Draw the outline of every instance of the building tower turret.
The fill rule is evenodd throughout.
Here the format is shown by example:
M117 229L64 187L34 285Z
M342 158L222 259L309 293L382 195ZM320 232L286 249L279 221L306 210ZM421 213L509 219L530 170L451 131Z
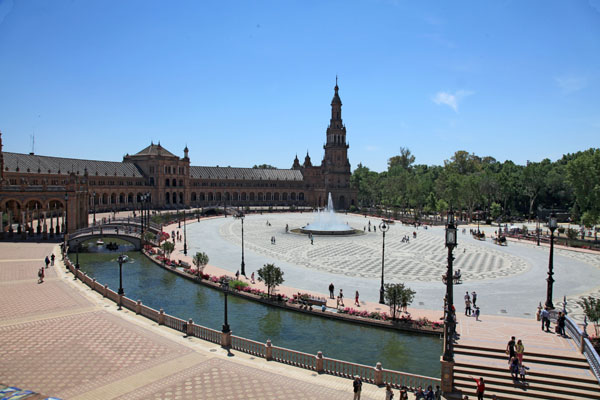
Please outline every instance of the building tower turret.
M325 152L323 163L324 167L331 171L342 172L349 171L350 167L347 156L347 150L349 146L346 142L346 128L343 123L341 114L342 103L339 94L339 89L336 76L336 84L334 90L334 96L331 103L331 117L329 125L326 132L326 136L327 140L324 146Z

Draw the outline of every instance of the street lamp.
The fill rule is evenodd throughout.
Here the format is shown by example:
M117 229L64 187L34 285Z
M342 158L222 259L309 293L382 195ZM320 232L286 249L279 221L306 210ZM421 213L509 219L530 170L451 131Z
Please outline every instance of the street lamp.
M389 229L389 225L384 222L386 221L382 221L379 225L379 230L383 233L382 252L382 270L381 277L380 296L379 303L381 304L385 304L385 300L384 295L385 291L384 286L384 264L385 242L385 234Z
M96 203L95 201L96 193L94 190L93 195L93 226L97 225L96 224Z
M228 315L227 302L227 298L229 290L229 285L227 281L223 281L221 285L223 290L224 296L224 323L222 328L222 332L224 333L228 333L230 332L230 328L228 324Z
M119 269L119 286L118 293L120 296L124 295L124 291L122 285L122 264L124 263L125 259L124 255L122 254L118 257ZM119 301L119 305L118 309L121 310L121 301Z
M453 346L454 328L453 297L453 257L452 253L457 244L457 230L454 219L454 214L451 209L448 213L447 225L445 235L445 245L448 249L448 264L446 276L446 305L444 327L444 347L443 360L453 362L454 358Z
M186 232L186 220L185 209L183 210L184 228L184 250L183 248L184 255L188 256L187 255L187 249Z
M241 227L242 247L241 270L241 274L246 277L245 271L244 250L244 221L245 215L242 213L240 213L233 217L239 218L241 221Z
M551 233L550 238L550 242L549 265L547 283L547 297L545 305L548 309L553 309L552 296L554 279L553 278L553 252L554 232L557 227L557 219L555 214L552 210L549 220L548 225Z
M65 193L65 227L67 227L68 221L68 193ZM64 243L63 247L65 252L67 252L67 238L66 234L67 230L66 228L65 231L63 233ZM57 230L58 228L58 215L57 217Z

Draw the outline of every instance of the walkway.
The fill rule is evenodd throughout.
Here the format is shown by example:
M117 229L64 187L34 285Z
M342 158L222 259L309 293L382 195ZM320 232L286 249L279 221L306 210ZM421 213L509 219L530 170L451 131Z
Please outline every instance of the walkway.
M67 275L61 262L47 270L45 283L37 284L37 272L45 256L53 251L58 255L58 246L47 244L23 243L0 243L0 333L0 375L2 383L65 399L282 399L338 399L351 398L351 381L259 359L237 352L230 354L218 346L193 338L188 338L125 310L117 311L115 305ZM384 390L373 385L363 385L363 399L384 399Z

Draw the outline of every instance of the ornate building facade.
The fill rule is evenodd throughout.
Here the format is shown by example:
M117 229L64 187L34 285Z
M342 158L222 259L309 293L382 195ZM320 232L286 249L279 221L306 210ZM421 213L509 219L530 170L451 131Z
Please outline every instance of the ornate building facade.
M337 83L331 106L331 118L327 130L324 156L320 166L313 166L308 153L302 166L296 156L291 169L269 169L191 166L187 145L181 158L154 142L134 155L127 155L119 162L75 159L6 152L2 152L2 141L0 133L0 211L1 231L7 230L10 223L19 225L19 229L31 229L33 219L41 221L55 232L70 231L87 226L87 216L90 210L111 211L138 208L145 197L152 208L173 208L204 207L220 205L235 206L302 206L323 207L330 192L336 209L346 209L356 203L356 191L350 187L351 170L347 154L346 130L341 117L342 104Z

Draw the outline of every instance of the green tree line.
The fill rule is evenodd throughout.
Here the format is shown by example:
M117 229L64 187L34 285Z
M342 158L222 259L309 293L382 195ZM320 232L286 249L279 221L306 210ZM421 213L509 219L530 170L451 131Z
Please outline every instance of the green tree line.
M574 223L582 223L589 227L600 222L600 149L592 148L572 154L567 154L557 161L545 159L539 162L529 162L525 165L518 165L509 160L501 162L489 156L483 157L463 151L458 151L441 166L431 166L415 163L415 157L408 148L400 148L400 154L389 159L387 170L380 173L373 171L360 163L354 171L350 181L358 191L357 199L360 207L381 207L412 214L417 220L425 214L445 213L451 205L454 209L463 211L470 220L480 211L491 219L518 217L535 219L539 210L555 209L569 214Z

